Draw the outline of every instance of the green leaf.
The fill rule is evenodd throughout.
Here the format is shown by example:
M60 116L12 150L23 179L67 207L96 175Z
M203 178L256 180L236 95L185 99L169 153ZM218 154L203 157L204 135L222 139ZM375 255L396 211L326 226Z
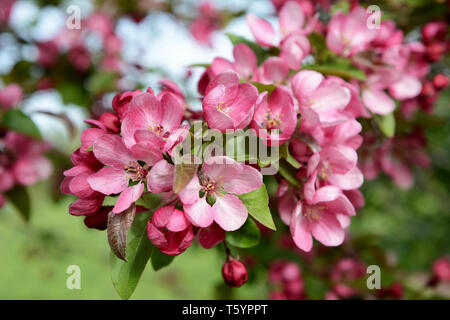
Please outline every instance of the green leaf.
M301 165L289 152L288 146L287 143L283 143L285 144L281 145L280 150L281 157L285 159L288 163L296 169L298 169L302 166Z
M112 251L110 255L111 276L114 287L121 298L126 300L130 298L136 288L139 281L148 261L152 255L154 248L147 236L147 222L150 216L146 213L139 213L136 217L127 234L127 247L126 256L128 262L118 259Z
M153 254L152 256L151 263L154 270L155 271L157 271L167 266L174 260L175 256L168 255L160 252L159 250L155 249Z
M378 126L385 136L389 137L390 138L394 137L395 133L395 127L396 123L395 122L395 118L393 113L389 113L391 114L383 115L384 116L378 115L373 115L375 121L378 125Z
M302 70L313 70L321 73L325 75L332 75L342 77L348 80L353 78L358 80L365 81L366 77L365 73L360 69L350 64L344 63L346 64L341 64L335 63L337 64L322 64L318 65L314 64L306 65L302 66Z
M273 91L276 87L273 85L269 84L265 84L253 81L253 82L250 83L255 86L257 88L259 93L266 92L264 91L268 92L268 96L270 96Z
M95 95L106 92L113 91L115 90L115 84L117 77L116 73L112 72L101 72L93 75L89 78L88 83L88 87L89 91Z
M196 63L188 65L188 67L202 67L207 68L212 64L204 63Z
M256 55L258 61L258 65L262 64L267 58L273 55L278 55L277 49L273 49L272 48L273 52L270 51L265 49L258 44L252 41L246 39L240 36L230 33L226 33L226 35L232 43L234 45L236 45L242 43L248 45Z
M299 186L300 184L296 177L295 178L295 173L294 168L291 167L288 163L284 161L280 161L279 164L279 172L282 177L288 181L291 185L295 186Z
M17 186L12 189L6 192L5 194L8 199L14 206L19 212L24 220L27 222L29 221L31 212L31 202L29 196L25 187L23 186Z
M277 230L276 229L269 207L269 199L266 188L263 183L260 188L249 193L238 195L241 200L247 209L250 215L263 225L273 230Z
M18 109L10 109L5 113L1 122L2 127L4 127L22 134L35 138L40 139L41 137L39 130L33 121L28 116Z
M260 232L258 227L255 222L254 222L249 217L241 228L235 231L226 233L226 241L230 244L236 247L243 248L250 248L255 246L259 243L260 239Z

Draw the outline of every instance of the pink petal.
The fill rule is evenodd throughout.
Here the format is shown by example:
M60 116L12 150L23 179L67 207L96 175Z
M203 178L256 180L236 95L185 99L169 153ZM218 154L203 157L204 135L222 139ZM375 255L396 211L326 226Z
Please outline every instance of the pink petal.
M293 239L296 245L302 250L308 252L312 249L313 242L309 224L307 220L304 217L302 213L302 206L300 201L298 204L292 217L290 223L290 231Z
M86 172L84 173L72 178L69 184L69 187L70 193L78 197L83 198L88 198L93 196L93 195L97 194L90 186L87 180L91 173L90 172Z
M236 196L231 194L227 194L221 197L217 197L214 206L214 221L226 231L233 231L239 229L245 222L248 216L247 210L240 199Z
M126 173L123 169L119 169L111 167L105 167L96 173L89 176L87 180L92 189L102 193L106 195L117 194L125 190L128 186L129 179Z
M183 211L177 210L179 209L174 209L171 217L170 220L167 225L167 229L170 231L175 232L179 232L184 230L189 227L191 225L184 215Z
M338 188L334 186L326 186L319 188L315 193L312 199L312 203L327 202L332 201L338 198L341 194L341 190Z
M241 174L242 174L243 169L242 165L233 159L225 156L215 156L217 157L212 157L206 160L203 165L203 169L209 178L218 182L223 182L228 181Z
M293 32L301 30L305 22L305 15L301 6L297 2L291 1L287 1L281 9L279 13L279 22L281 33L285 36L290 34Z
M362 99L364 104L371 112L382 115L388 114L394 111L395 107L395 103L392 98L383 91L379 90L362 90Z
M361 171L355 165L355 167L345 174L335 174L331 175L328 179L328 181L337 186L343 190L350 190L360 188L363 183L364 177Z
M174 96L170 94L167 94L162 97L161 102L161 121L160 123L166 131L171 131L179 126L181 123L183 115L182 107Z
M202 187L199 182L197 175L195 175L184 189L178 193L178 196L183 204L187 205L188 204L192 204L198 200L199 198L199 193L202 188Z
M93 146L93 145L97 138L98 138L104 134L105 134L105 131L101 129L93 128L88 128L83 131L81 135L81 149L86 150Z
M335 214L324 212L320 213L320 217L311 224L311 231L315 238L323 244L327 246L337 246L341 244L344 240L345 234L343 229L341 225L337 219Z
M245 79L249 79L257 67L257 60L256 56L252 50L245 44L237 44L233 50L233 54L235 61L234 67L241 77Z
M299 101L304 103L307 102L308 98L320 85L324 79L324 76L318 72L314 71L307 70L301 71L295 74L291 81L292 88L294 93L299 100Z
M213 247L222 242L225 238L225 234L224 230L215 223L212 224L212 225L206 228L201 228L198 234L199 240L203 248L208 249L212 248Z
M122 212L126 210L134 203L140 198L144 190L144 184L142 183L138 183L137 185L131 186L126 188L120 195L112 211L117 214Z
M120 137L121 136L109 134L105 134L97 139L94 145L93 151L97 159L104 164L117 167L122 168L130 162L135 160L131 153L125 146Z
M422 89L422 85L420 81L416 78L411 76L403 75L399 81L393 84L389 87L389 91L391 95L395 98L399 100L404 100L408 99L413 98L419 95Z
M96 213L100 208L103 202L104 198L105 197L98 197L100 198L88 199L79 199L73 203L69 206L69 213L72 215L77 216L90 215Z
M192 204L187 205L186 203L183 207L186 216L192 224L198 227L208 227L213 223L214 219L215 212L214 208L209 205L206 201L206 196L202 197L204 198L200 198ZM197 196L198 199L198 193Z
M243 194L248 193L257 189L261 187L262 183L262 176L260 172L256 169L248 165L241 164L242 170L240 174L236 175L231 175L231 179L224 183L224 188L228 193ZM225 174L229 174L225 172Z
M160 160L162 159L162 153L160 149L156 146L153 144L149 142L141 142L136 144L131 147L131 151L135 159L145 161L146 165L150 166L156 163Z
M246 17L246 21L257 43L263 46L271 47L276 45L276 36L275 32L273 28L269 22L250 13Z
M283 59L279 57L270 57L265 61L261 67L263 71L263 77L262 82L267 83L271 83L280 84L288 78L290 69Z
M147 176L147 180L148 186L149 191L153 193L159 193L169 191L172 189L174 181L174 165L169 164L166 160L163 159L158 162L152 167Z

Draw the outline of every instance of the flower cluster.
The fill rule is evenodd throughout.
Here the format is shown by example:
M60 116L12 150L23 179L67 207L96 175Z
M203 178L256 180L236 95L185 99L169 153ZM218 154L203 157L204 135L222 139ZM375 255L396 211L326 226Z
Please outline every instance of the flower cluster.
M181 90L172 81L162 80L162 91L157 95L152 89L122 92L113 98L113 112L104 113L98 120L86 120L92 127L82 132L80 148L72 154L73 168L66 171L61 191L79 197L68 209L73 216L86 216L86 225L102 229L107 228L111 216L122 215L130 208L143 202L146 195L160 194L161 204L147 221L147 237L162 253L173 256L183 253L192 243L195 235L204 248L210 248L224 241L236 244L254 227L259 232L253 219L275 230L261 169L268 165L257 155L253 163L251 154L246 154L243 161L216 149L206 157L204 148L210 146L211 140L203 141L207 131L214 131L218 137L229 137L229 133L254 132L263 144L276 154L277 207L281 221L288 226L295 245L306 253L313 248L313 237L327 247L343 244L350 219L364 204L364 198L360 190L364 177L373 178L382 170L401 186L408 187L413 181L411 166L429 166L429 159L424 151L425 141L419 129L400 135L394 135L392 124L397 117L409 116L416 110L407 106L416 103L425 106L436 99L436 92L447 86L447 79L443 74L427 80L431 62L436 61L437 53L429 48L444 41L438 28L426 27L424 42L407 42L391 20L382 21L380 29L367 28L368 12L357 4L346 13L337 10L325 26L310 1L276 1L280 25L277 32L269 22L252 14L247 14L246 21L257 43L242 40L233 47L233 62L217 56L206 69L197 84L202 103L202 112L191 112ZM280 297L298 299L304 296L302 279L299 268L282 262L273 267L272 278L284 286ZM222 271L225 281L232 286L239 286L247 281L248 276L242 263L232 257L225 243L228 260ZM339 262L331 276L332 281L340 282L343 273L350 272L353 279L361 276L362 265L352 260ZM183 149L183 156L201 162L180 163L176 160L181 147L193 140L201 140L199 149L195 147ZM338 283L329 297L348 297L358 294ZM206 4L203 12L207 20L214 14ZM194 129L199 121L202 129L199 133ZM115 206L107 206L112 197ZM385 136L380 144L380 130ZM396 111L397 105L401 105L401 112Z

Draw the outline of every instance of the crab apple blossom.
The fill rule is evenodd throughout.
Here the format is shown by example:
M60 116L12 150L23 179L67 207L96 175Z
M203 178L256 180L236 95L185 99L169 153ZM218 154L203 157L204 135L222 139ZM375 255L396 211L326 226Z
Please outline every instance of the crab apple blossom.
M152 144L164 152L170 151L176 143L180 142L187 133L187 131L180 127L181 122L183 115L182 106L177 99L170 93L162 95L160 100L152 94L148 92L137 95L131 102L127 115L123 120L121 130L124 143L129 148L143 149Z
M203 100L203 107L204 117L210 129L216 129L224 133L227 129L234 130L242 129L248 126L252 119L256 102L258 95L258 91L252 84L246 83L239 83L238 75L234 71L228 70L216 76L209 84L206 90Z
M261 93L256 104L256 108L252 123L252 127L261 138L270 145L281 145L290 138L296 127L297 123L297 114L295 110L293 100L288 90L278 86L271 94L269 98L267 96L267 92Z
M316 189L317 176L317 172L314 172L305 184L303 192L292 194L291 202L284 202L279 204L279 208L280 214L290 226L291 233L294 241L299 248L305 251L310 251L313 245L312 236L322 243L327 246L335 246L339 245L344 241L345 216L350 216L355 215L355 210L352 204L338 187L330 185L323 186ZM340 219L338 215L342 215L344 219Z
M327 32L326 41L327 47L334 52L345 57L351 56L366 49L372 40L374 40L377 35L376 30L367 28L367 22L369 15L364 8L358 6L354 8L347 14L340 12L335 13L329 23Z
M351 99L351 93L349 89L337 83L327 83L324 76L318 72L306 70L299 72L292 77L291 82L292 89L299 103L300 113L305 117L305 121L309 121L315 123L325 125L334 125L349 118L343 111L349 103Z
M148 237L153 244L163 253L174 256L182 253L192 244L193 236L193 229L191 224L185 217L184 213L173 206L167 206L159 209L155 212L152 218L147 225L147 231Z
M143 193L149 166L153 164L162 157L160 151L149 146L145 150L135 147L130 150L128 150L120 137L116 135L105 134L97 139L93 146L93 152L96 158L107 167L101 169L97 172L89 176L87 180L92 189L106 195L121 193L112 211L115 213L119 213L129 208L131 204L137 201ZM131 181L135 185L129 185ZM144 166L140 161L145 162Z
M230 158L222 156L208 158L203 164L201 172L193 177L189 183L178 195L183 205L184 211L188 219L196 226L204 228L209 226L216 222L220 227L226 231L231 231L239 229L245 222L248 216L247 210L237 195L251 192L259 188L262 184L262 176L260 172L251 166L239 163ZM212 198L214 202L212 206L210 202Z

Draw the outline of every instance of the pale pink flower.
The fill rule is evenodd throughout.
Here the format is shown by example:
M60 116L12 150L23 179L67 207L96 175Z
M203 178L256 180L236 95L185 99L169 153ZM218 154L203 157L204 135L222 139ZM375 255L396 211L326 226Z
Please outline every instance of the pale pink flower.
M346 219L341 219L338 215L347 216L355 215L355 209L351 203L338 187L330 185L326 185L321 187L316 190L315 186L318 173L314 172L304 186L302 195L291 193L293 199L279 204L280 215L285 223L290 225L291 234L296 245L301 249L305 251L310 251L312 247L312 236L326 246L336 246L341 244L344 240L345 235L344 228L347 226ZM288 192L287 197L291 191L285 190L282 196ZM299 196L305 197L303 201Z
M305 120L303 121L308 121L312 125L316 125L320 124L324 126L335 125L350 118L346 115L343 111L347 106L351 99L351 93L349 89L337 83L326 83L323 75L315 71L305 70L295 74L291 81L292 89L299 102L300 111Z
M369 15L364 8L357 6L351 10L348 14L344 14L340 11L334 14L328 26L328 30L326 38L327 47L334 52L345 57L351 56L366 49L370 43L377 35L377 29L368 29L367 24Z
M221 73L210 82L206 90L206 94L203 100L203 105L204 117L210 129L216 129L224 133L228 129L238 130L248 126L252 119L254 111L254 106L258 96L258 91L254 86L248 83L239 83L238 75L234 72L229 70Z
M239 229L245 222L248 216L247 210L237 195L248 193L257 189L262 185L262 176L260 172L253 167L239 163L230 158L219 156L210 158L204 162L201 172L193 178L187 186L178 194L188 218L193 224L199 227L209 227L214 221L223 229L227 231L231 231ZM214 198L215 203L211 206L208 202ZM202 195L200 198L200 191Z

